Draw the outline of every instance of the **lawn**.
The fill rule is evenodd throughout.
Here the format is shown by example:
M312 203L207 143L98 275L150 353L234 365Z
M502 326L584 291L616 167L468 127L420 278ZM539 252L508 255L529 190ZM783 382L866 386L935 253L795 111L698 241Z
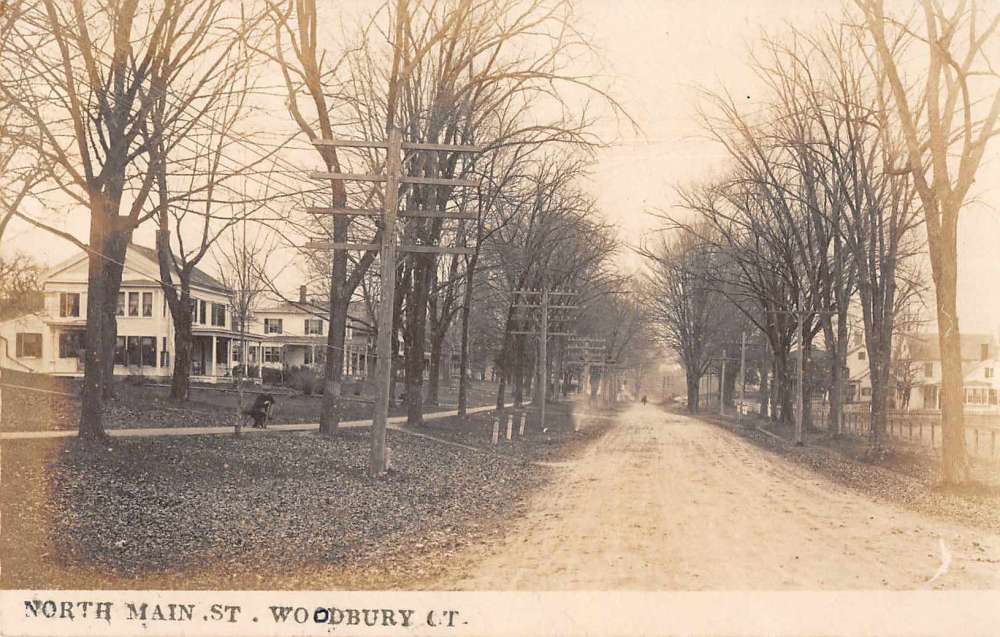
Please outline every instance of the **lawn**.
M229 385L192 387L189 402L171 401L167 386L120 381L115 384L114 398L105 404L105 426L110 429L143 427L202 426L231 426L237 416L239 396ZM80 408L79 382L66 379L53 379L60 382L48 383L42 392L10 388L3 389L3 409L0 427L3 431L33 431L77 428ZM276 396L276 404L272 414L274 423L296 423L319 422L322 395L305 395L282 388L247 386L244 404L250 403L257 392L266 391ZM342 415L343 420L368 419L372 413L372 389L368 383L349 383L344 385ZM470 381L469 404L475 406L491 404L495 400L496 384L487 382ZM448 409L457 402L457 384L441 387L441 409ZM393 415L406 413L404 406L395 406L389 411ZM429 404L428 411L437 409Z
M551 470L497 454L472 451L394 431L388 432L394 470L382 480L367 477L368 438L363 430L328 438L311 433L267 433L256 436L209 436L114 440L103 446L83 443L77 439L4 441L2 459L2 519L0 584L4 588L196 588L200 589L341 588L374 588L404 586L414 578L431 577L460 546L498 534L526 494L541 484Z

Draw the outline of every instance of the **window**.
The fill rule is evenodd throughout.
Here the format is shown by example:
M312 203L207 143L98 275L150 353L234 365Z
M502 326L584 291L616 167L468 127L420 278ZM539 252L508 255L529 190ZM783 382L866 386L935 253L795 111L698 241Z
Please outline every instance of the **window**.
M270 319L264 318L264 330L266 334L281 334L283 330L282 329L282 319Z
M85 334L83 330L60 331L59 338L59 358L79 358L85 346Z
M42 355L42 333L16 333L16 356L19 358L23 357L32 358L40 358Z
M114 355L114 365L126 365L126 338L123 336L118 336L116 340L116 345Z
M118 292L116 316L125 316L126 294L125 292Z
M980 347L980 360L983 361L990 359L990 347L989 343L983 343Z
M304 351L303 364L306 365L313 365L315 362L312 348L308 348Z
M135 316L139 316L140 292L128 292L128 316L132 317Z
M127 343L126 351L127 357L127 364L130 366L136 366L140 365L141 361L140 341L138 336L127 336Z
M242 363L242 345L238 342L234 342L232 349L232 361L235 363Z
M994 377L994 368L990 367L986 367L988 368L985 368L984 373L985 378L990 378Z
M858 352L858 360L865 360L866 358L866 351L862 350Z
M141 363L143 366L156 367L156 339L152 336L144 336L140 338L141 356Z
M998 402L997 389L989 389L989 405L996 405Z
M263 361L266 363L277 363L281 362L281 347L275 347L267 346L263 348Z
M153 313L153 292L142 292L142 316L147 317L152 317ZM155 340L154 342L154 350L155 348Z
M307 335L323 335L323 319L305 319L304 332Z
M225 327L226 307L224 304L212 303L212 326Z
M854 345L859 347L862 343L862 339L863 337L862 333L859 332L854 334Z
M80 293L60 293L60 317L80 317Z
M191 298L192 315L191 317L192 323L197 322L197 315L198 307L199 303L197 299Z
M203 300L199 300L199 323L206 324L207 320L206 316L207 302Z
M924 363L923 375L926 377L932 377L934 374L934 366L933 362Z

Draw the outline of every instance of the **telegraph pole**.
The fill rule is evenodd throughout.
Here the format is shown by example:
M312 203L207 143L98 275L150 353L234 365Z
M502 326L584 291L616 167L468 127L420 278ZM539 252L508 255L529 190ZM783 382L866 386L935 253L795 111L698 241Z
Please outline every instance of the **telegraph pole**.
M323 181L343 180L384 183L383 209L361 209L326 207L310 207L305 210L313 215L337 215L382 217L382 234L380 243L343 243L324 241L311 241L305 247L313 249L379 251L381 260L382 292L378 309L379 327L377 338L376 393L371 434L370 473L374 478L383 475L387 468L386 429L391 378L391 344L395 289L396 251L415 253L448 254L470 254L475 251L473 247L429 245L396 245L396 217L460 219L477 219L476 215L459 211L412 209L397 212L401 185L421 185L463 187L476 187L477 181L468 179L407 176L402 174L402 155L404 151L479 153L482 149L476 146L402 142L402 131L397 127L392 127L387 142L356 140L323 139L312 142L318 147L376 148L387 151L385 175L339 173L315 171L309 173L310 178Z
M541 315L538 329L531 328L523 330L511 330L511 334L539 336L539 365L540 369L538 390L540 399L540 426L545 427L548 375L547 341L549 336L572 336L572 333L564 331L549 332L549 309L573 310L579 307L569 302L572 297L576 296L577 292L566 290L558 290L550 291L545 284L542 289L516 290L513 307L531 309L540 309ZM555 305L550 304L550 296L556 296L566 299ZM522 298L518 304L518 296Z
M804 390L803 386L804 370L804 327L803 323L804 307L804 297L801 286L798 292L797 328L799 336L798 367L797 373L798 379L796 400L797 404L797 410L795 424L795 443L798 447L803 445L803 426Z
M737 423L741 425L745 401L745 392L746 388L745 371L746 347L746 333L744 330L741 335L740 377L741 384L740 393L740 404L737 413Z
M724 349L722 352L722 357L719 390L720 388L720 416L725 416L724 403L724 391L725 383L726 361L726 353Z

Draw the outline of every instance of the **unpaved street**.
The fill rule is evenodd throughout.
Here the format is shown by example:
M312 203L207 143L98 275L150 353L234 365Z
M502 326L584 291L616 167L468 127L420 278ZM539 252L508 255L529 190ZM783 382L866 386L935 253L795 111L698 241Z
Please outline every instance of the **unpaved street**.
M710 424L638 405L622 414L617 425L531 502L528 513L501 542L471 550L455 574L439 583L440 588L483 590L637 589L724 590L977 588L1000 587L1000 537L872 501Z

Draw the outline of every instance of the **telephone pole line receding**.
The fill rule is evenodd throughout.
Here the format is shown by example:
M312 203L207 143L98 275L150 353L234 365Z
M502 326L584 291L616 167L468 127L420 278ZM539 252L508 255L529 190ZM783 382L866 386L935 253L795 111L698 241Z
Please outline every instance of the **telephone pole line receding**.
M548 378L547 342L549 336L571 336L571 332L561 331L549 332L549 310L576 310L578 306L568 301L578 293L570 290L554 290L550 291L546 285L541 290L533 289L523 289L515 290L513 308L540 309L541 314L539 329L511 330L511 334L534 335L539 335L539 374L540 424L541 429L545 427ZM563 299L554 305L549 302L551 296ZM567 320L562 318L559 322Z

